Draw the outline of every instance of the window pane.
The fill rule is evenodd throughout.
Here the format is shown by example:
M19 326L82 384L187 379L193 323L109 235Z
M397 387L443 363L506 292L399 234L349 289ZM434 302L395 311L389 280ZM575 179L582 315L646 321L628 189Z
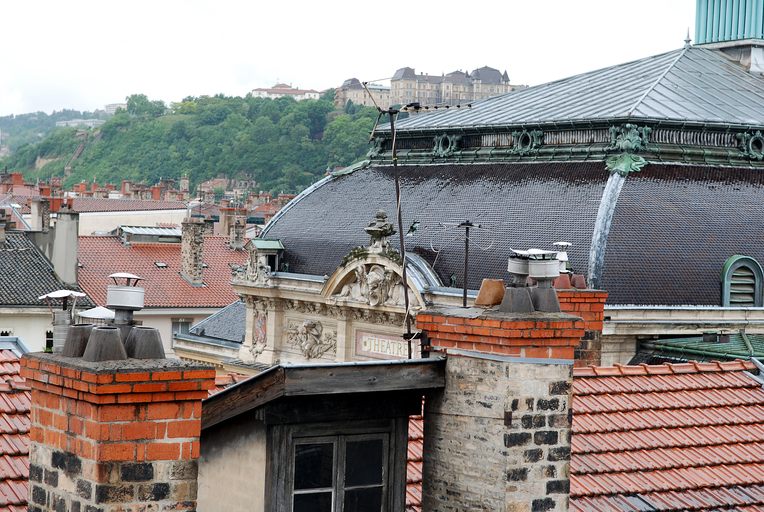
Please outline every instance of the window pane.
M349 490L345 492L344 508L342 512L380 512L382 505L382 487L376 487L374 488L369 488Z
M369 439L360 441L348 441L346 445L345 486L347 487L363 485L382 484L384 455L383 451L384 445L382 439Z
M325 492L294 495L294 499L293 512L331 512L332 506L332 493L331 491Z
M295 449L294 490L333 487L333 443L314 443L312 444L296 444Z

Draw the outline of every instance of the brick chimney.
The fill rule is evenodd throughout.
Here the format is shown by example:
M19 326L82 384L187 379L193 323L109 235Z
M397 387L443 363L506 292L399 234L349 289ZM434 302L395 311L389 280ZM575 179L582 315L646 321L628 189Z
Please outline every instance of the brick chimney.
M594 365L599 366L602 362L602 335L604 319L604 308L608 295L607 291L587 289L570 289L566 290L557 290L557 293L561 311L580 317L584 322L584 334L574 353L576 367Z
M424 311L417 316L417 327L427 335L434 350L447 353L446 387L425 402L425 437L423 472L423 510L568 511L571 414L570 409L573 357L585 332L585 323L581 318L564 313L508 313L477 308L442 308Z
M203 286L203 248L205 225L201 219L192 217L182 223L181 256L181 275L194 286Z
M141 511L192 511L196 510L197 468L201 422L201 401L214 384L214 369L176 360L126 360L93 363L52 354L36 353L22 357L22 374L32 388L29 505L30 512L55 511L106 512Z

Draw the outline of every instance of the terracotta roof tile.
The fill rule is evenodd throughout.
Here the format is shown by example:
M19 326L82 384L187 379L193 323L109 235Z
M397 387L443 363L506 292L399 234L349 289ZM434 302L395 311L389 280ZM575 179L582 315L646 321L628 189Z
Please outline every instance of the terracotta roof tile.
M422 469L424 434L423 430L424 426L424 420L422 416L414 416L409 419L408 440L407 466L406 505L406 512L421 512L421 503L422 495L421 491L422 481Z
M246 251L236 251L229 248L227 236L204 236L203 259L207 266L203 271L204 287L194 287L180 275L181 263L181 243L135 243L131 245L123 245L116 236L85 236L79 238L78 258L81 264L78 277L79 284L98 305L105 305L107 285L113 284L107 275L117 272L130 272L145 278L145 307L224 307L238 298L230 283L232 276L232 265L244 265L247 257ZM157 261L168 264L163 269L156 266Z
M571 510L712 510L743 506L764 505L764 390L759 382L748 373L756 368L750 361L722 362L580 368L574 370L573 395L573 431L571 452Z
M96 212L127 211L173 210L183 209L187 208L186 203L179 201L146 200L134 199L116 199L106 198L78 197L73 199L73 205L72 209L77 212L85 213Z
M0 510L9 512L26 511L28 491L29 454L29 431L30 423L29 416L31 400L30 390L19 375L19 360L11 350L2 349L0 353L0 409Z

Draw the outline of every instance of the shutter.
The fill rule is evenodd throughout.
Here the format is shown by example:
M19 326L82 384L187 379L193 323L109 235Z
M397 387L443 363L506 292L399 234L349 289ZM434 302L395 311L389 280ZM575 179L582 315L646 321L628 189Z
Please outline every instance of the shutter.
M754 272L750 267L744 266L740 266L731 273L730 280L730 306L755 306L755 295L756 281Z

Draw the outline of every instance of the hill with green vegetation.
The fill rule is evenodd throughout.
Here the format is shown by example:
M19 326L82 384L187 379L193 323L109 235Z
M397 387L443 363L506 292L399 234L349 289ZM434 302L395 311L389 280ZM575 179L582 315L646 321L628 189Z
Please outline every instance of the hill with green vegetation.
M193 184L219 176L235 178L246 176L257 180L260 190L278 192L296 192L316 181L330 168L348 165L363 157L368 150L368 137L377 116L375 109L347 105L344 111L336 112L333 106L333 91L329 91L318 100L295 101L291 98L269 99L246 97L189 97L167 108L162 101L152 101L142 94L128 97L127 110L120 110L100 127L92 130L62 128L54 130L40 142L19 147L0 164L10 170L23 172L28 179L64 176L65 167L71 167L64 184L88 181L119 183L123 178L152 184L162 178L177 178L186 173Z
M15 151L22 146L39 142L56 128L56 122L78 119L104 119L108 117L103 111L91 112L84 112L66 109L48 114L44 112L38 112L16 115L0 116L0 144L8 147L11 151Z

